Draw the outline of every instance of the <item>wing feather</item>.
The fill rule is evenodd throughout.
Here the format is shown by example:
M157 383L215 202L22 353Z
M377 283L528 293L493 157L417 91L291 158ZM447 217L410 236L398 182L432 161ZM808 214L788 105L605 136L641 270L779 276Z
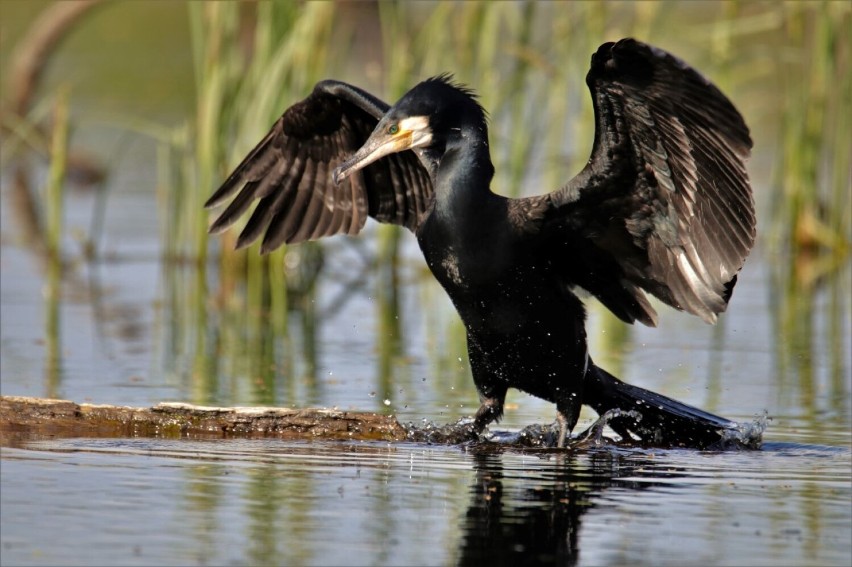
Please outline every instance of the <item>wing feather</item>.
M354 235L362 229L368 216L415 230L422 215L432 200L432 187L428 174L415 153L408 150L379 161L350 177L339 186L333 183L330 172L363 144L388 108L387 104L358 88L338 81L321 81L307 98L287 109L257 146L250 152L206 203L207 208L218 206L236 194L232 201L211 225L210 232L221 232L238 221L257 202L256 206L237 240L237 247L247 246L262 236L261 252L268 252L284 244L316 239L340 233Z
M717 314L724 311L738 273L755 241L754 202L745 165L752 145L748 129L738 111L714 85L683 62L666 52L631 39L602 45L594 55L587 79L595 108L596 130L593 152L586 167L564 187L549 195L549 208L543 218L544 230L558 236L557 240L569 244L560 251L566 254L580 245L593 248L591 271L597 270L596 281L578 269L565 270L568 280L591 291L624 320L654 321L653 309L640 297L643 289L673 306L714 322ZM607 273L606 281L621 281L621 294L601 287L601 273Z

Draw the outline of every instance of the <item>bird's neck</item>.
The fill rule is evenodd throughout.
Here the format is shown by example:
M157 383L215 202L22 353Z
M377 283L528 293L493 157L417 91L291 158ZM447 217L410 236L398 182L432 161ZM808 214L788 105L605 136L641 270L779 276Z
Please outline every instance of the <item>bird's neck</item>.
M458 137L449 139L440 158L434 165L433 182L435 189L435 212L448 220L459 220L463 217L478 212L494 195L489 188L494 172L490 157L487 139L476 135L466 135L463 130Z

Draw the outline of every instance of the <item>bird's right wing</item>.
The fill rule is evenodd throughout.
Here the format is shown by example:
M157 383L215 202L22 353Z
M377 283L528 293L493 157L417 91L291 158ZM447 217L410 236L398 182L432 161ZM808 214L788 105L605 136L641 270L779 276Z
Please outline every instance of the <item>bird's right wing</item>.
M388 108L387 104L362 90L342 82L328 80L318 83L307 98L287 109L264 138L249 154L205 204L209 208L219 205L237 192L236 196L210 227L210 233L222 232L247 211L255 200L260 200L237 241L237 247L247 246L263 234L261 252L268 252L286 243L296 243L341 233L354 235L362 229L369 215L381 222L400 224L414 231L432 199L432 186L427 172L414 152L407 151L389 156L365 168L338 186L332 180L331 171L362 146Z
M715 86L685 63L666 52L631 39L602 45L592 58L592 65L586 79L594 102L596 129L593 151L587 166L560 190L517 204L522 211L538 211L542 228L564 244L565 264L576 267L571 275L574 283L587 288L626 321L640 320L653 325L655 315L638 288L648 291L673 307L693 313L712 323L725 308L738 273L755 240L754 203L745 166L752 145L748 130L739 112Z

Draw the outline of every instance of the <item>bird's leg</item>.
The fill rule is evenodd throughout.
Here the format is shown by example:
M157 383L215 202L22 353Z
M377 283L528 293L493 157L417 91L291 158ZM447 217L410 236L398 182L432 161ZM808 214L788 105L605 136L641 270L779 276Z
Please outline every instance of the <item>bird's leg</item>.
M556 419L559 425L559 434L557 444L557 448L564 448L566 439L568 435L573 428L569 428L568 424L569 422L568 418L560 411L557 411Z
M557 448L564 448L566 439L578 421L581 405L580 398L582 397L578 394L572 394L568 402L562 402L557 404L557 413L556 417L559 425L559 434L557 444Z
M481 405L476 413L472 427L473 431L476 435L480 435L487 425L494 421L498 420L503 414L503 408L504 398L497 396L485 397L481 397Z

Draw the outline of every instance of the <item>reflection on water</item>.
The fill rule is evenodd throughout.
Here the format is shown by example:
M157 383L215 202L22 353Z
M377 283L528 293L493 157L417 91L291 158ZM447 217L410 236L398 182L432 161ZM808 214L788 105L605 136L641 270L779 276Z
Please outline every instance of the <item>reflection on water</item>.
M464 448L406 444L289 443L267 440L213 442L138 440L20 440L3 448L1 509L3 564L115 564L484 565L581 564L729 565L747 563L843 565L852 552L848 536L849 448L776 442L760 452L628 451L606 448L582 453L506 451L488 443Z
M463 527L464 535L459 565L519 565L549 563L564 565L575 565L579 555L578 537L582 515L593 506L592 490L607 487L602 476L598 483L579 480L584 471L578 466L574 457L561 456L557 459L561 473L552 484L536 482L520 485L504 478L501 456L485 452L474 454L475 477L470 489L470 503Z

